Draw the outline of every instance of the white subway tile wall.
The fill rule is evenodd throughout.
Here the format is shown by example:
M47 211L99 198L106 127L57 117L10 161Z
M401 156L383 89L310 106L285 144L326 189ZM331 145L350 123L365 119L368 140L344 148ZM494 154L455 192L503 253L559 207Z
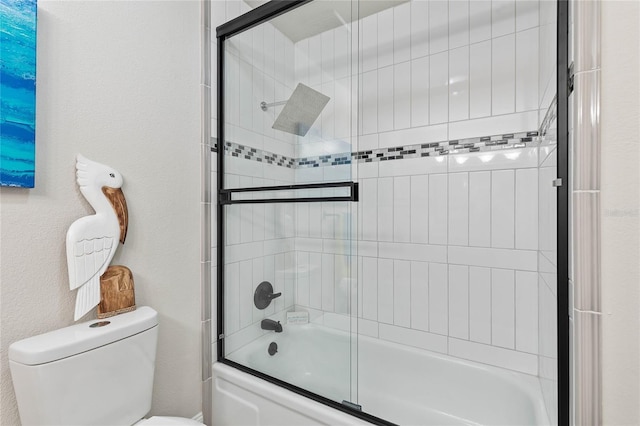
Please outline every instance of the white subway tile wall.
M358 333L537 375L537 355L545 346L537 336L543 327L540 286L537 279L539 246L546 242L537 227L550 225L551 215L537 200L542 181L537 148L530 145L524 148L358 164L355 175L360 185L360 202L352 208L339 203L239 206L227 208L227 286L235 288L226 294L227 334L255 328L255 322L288 309L308 309L318 322L348 329L349 324L339 316L357 307ZM349 32L344 26L294 43L276 29L266 25L251 37L240 35L228 65L230 91L239 95L228 103L228 131L236 143L295 159L341 153L536 130L554 72L537 65L549 41L537 1L430 1L411 1L359 21L359 66L351 66ZM307 168L286 168L228 156L226 186L253 186L352 179L352 164ZM296 137L271 129L275 111L262 112L257 106L261 100L274 101L286 99L299 81L332 98L306 137ZM242 306L253 301L249 289L269 278L283 296L264 312ZM350 137L355 127L359 137Z

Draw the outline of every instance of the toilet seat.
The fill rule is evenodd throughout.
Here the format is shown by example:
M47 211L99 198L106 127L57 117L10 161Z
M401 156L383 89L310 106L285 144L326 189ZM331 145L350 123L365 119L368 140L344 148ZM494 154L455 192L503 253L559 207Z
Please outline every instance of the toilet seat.
M194 420L186 418L178 417L154 416L148 419L144 419L134 424L134 426L198 426L204 426L204 424Z

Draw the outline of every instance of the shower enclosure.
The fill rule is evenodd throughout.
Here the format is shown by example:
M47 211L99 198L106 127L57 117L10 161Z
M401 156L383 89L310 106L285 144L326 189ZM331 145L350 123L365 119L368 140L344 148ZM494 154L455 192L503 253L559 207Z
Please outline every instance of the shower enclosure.
M567 2L519 0L320 0L284 1L230 0L217 3L225 22L217 28L217 149L214 178L217 189L215 223L217 332L214 345L217 361L353 416L377 424L569 424L567 280L567 93Z

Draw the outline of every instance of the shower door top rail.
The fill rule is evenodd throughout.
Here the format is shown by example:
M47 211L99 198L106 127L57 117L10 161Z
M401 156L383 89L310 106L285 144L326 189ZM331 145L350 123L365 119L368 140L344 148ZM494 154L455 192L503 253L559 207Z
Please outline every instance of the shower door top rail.
M244 204L284 203L300 203L323 202L359 202L358 182L346 182L332 182L322 183L300 184L258 187L248 187L229 189L219 189L219 205ZM349 195L341 196L305 197L271 198L241 199L233 199L232 195L236 193L261 192L314 189L329 189L332 188L350 188Z

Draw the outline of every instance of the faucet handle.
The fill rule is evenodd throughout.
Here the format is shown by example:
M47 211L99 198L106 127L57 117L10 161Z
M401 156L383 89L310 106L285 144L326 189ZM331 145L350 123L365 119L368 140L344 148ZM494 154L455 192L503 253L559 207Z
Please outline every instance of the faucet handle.
M267 281L262 281L257 287L254 293L254 304L256 308L262 310L268 307L273 299L280 297L283 293L274 293L273 286Z
M267 295L266 297L270 300L280 297L283 294L280 292L276 293L272 293Z

